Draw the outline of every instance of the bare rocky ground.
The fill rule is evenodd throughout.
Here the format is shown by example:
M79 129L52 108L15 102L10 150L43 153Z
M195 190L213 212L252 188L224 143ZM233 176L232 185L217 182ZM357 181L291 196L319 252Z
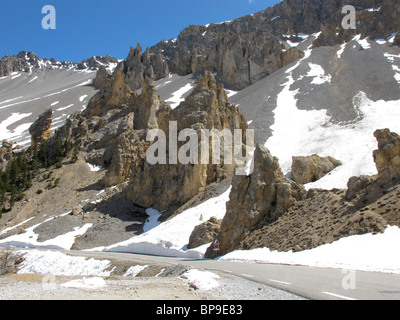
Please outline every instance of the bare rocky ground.
M212 272L219 276L218 281L219 286L209 290L205 290L198 287L191 281L180 276L191 268L181 265L171 265L155 264L149 265L135 277L122 275L132 266L133 261L128 261L112 259L110 268L114 269L109 277L85 276L69 276L34 274L18 274L19 265L22 261L21 256L13 255L9 250L5 250L0 253L0 280L0 300L298 300L303 298L287 292L228 274ZM77 288L65 287L65 283L86 281L94 283L93 287ZM80 252L79 257L84 255Z
M223 276L219 281L221 286L209 291L195 290L187 280L176 278L145 277L147 278L111 277L105 278L106 287L94 289L64 288L61 285L76 279L82 279L82 277L48 276L32 274L15 274L0 277L0 300L302 300L304 299L293 294L240 278Z
M93 225L83 237L78 236L72 249L77 250L109 245L126 240L143 232L143 225L147 216L143 209L137 207L124 197L124 191L126 183L109 188L105 188L98 183L104 176L105 170L91 171L87 163L81 159L72 164L69 158L63 162L62 168L53 167L46 171L41 172L35 179L31 188L25 192L26 196L22 201L17 202L13 210L3 215L0 220L0 231L9 228L31 219L21 227L15 228L0 235L0 240L16 234L25 233L27 228L38 225L33 231L39 235L37 241L42 242L70 232L89 223ZM56 179L60 182L55 185Z

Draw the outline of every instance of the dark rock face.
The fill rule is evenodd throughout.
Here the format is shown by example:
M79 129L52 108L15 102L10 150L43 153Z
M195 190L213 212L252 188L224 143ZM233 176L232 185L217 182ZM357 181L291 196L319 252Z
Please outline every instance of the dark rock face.
M44 112L44 113L40 115L38 119L33 123L29 129L30 135L31 133L31 138L32 146L33 146L37 145L46 140L52 136L51 127L52 122L53 118L53 109L49 109Z

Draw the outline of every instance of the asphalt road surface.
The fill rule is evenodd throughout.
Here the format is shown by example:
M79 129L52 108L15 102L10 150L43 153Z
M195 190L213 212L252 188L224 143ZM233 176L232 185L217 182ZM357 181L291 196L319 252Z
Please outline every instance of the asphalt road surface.
M98 252L94 252L89 254L101 258L110 258L140 261L144 263L158 263L181 264L213 271L220 271L228 273L284 290L312 300L400 300L400 275L395 274L372 272L365 272L349 270L322 268L313 268L309 267L252 263L244 263L208 260L194 260L183 258L162 257L123 253ZM86 251L84 255L89 255Z

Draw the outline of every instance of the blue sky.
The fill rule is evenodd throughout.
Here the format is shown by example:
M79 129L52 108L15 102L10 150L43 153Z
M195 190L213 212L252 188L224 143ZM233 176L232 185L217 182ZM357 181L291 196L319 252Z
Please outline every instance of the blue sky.
M142 47L152 46L163 39L175 38L185 27L191 24L204 24L229 20L260 11L281 1L278 0L155 0L117 0L111 1L95 0L48 0L44 1L32 0L2 0L2 16L0 20L0 58L6 55L14 55L22 50L35 52L40 58L54 58L60 61L81 61L94 55L104 55L108 54L121 59L127 56L130 46L136 46L137 41L141 43ZM42 25L42 20L45 16L41 9L46 5L52 5L56 10L56 30L43 30Z

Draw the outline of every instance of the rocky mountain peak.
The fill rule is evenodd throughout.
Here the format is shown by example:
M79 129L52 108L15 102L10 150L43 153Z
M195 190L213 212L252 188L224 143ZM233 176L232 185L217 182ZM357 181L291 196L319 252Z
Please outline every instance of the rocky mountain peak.
M125 81L131 90L134 91L142 87L146 76L154 80L158 80L167 76L168 76L169 72L168 66L159 53L150 53L148 48L143 54L141 44L139 42L136 48L131 47L128 56L125 61L124 66Z

